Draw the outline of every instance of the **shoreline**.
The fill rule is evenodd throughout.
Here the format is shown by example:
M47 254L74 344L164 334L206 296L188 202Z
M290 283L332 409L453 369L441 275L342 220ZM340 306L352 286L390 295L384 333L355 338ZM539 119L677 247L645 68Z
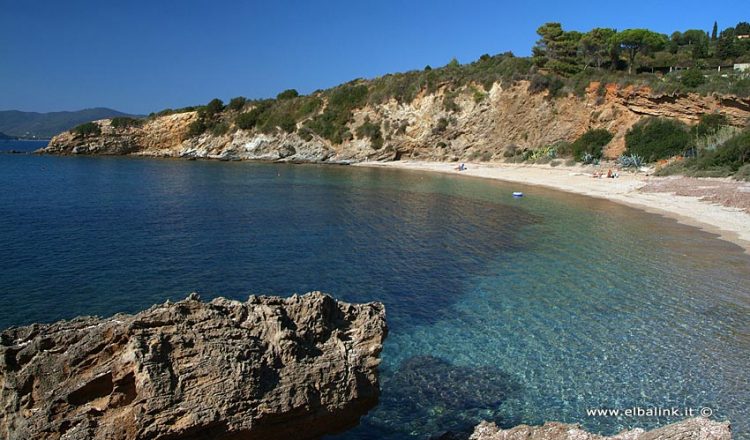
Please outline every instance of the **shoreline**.
M647 186L654 183L675 182L681 178L669 177L657 177L623 171L617 179L593 179L591 173L595 170L607 170L604 166L598 168L579 166L559 166L501 163L466 163L467 169L463 171L456 170L457 163L451 162L416 161L395 161L391 162L360 162L351 166L424 171L475 177L550 188L556 190L604 199L670 218L687 225L718 235L720 239L740 246L746 253L750 254L750 213L738 208L726 206L702 200L703 196L690 196L678 195L672 191L641 191ZM689 179L690 183L718 181L727 181L727 179L682 178ZM735 181L738 187L747 188L744 192L750 197L750 183Z

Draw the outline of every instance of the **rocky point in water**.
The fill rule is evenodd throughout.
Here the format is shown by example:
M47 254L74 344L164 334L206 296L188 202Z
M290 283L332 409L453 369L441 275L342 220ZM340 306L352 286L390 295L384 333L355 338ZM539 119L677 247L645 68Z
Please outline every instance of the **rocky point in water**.
M105 319L93 317L7 329L0 336L0 437L8 439L282 439L311 439L353 427L364 413L377 404L379 393L378 373L379 357L387 330L384 307L381 303L350 304L337 301L321 292L287 298L251 296L246 303L219 298L203 303L195 293L181 302L160 304L134 315L121 314Z
M500 429L493 423L484 422L476 427L469 440L611 440L731 440L731 430L729 422L718 422L701 417L697 417L668 425L649 431L638 429L629 430L610 437L590 433L582 429L579 425L549 422L541 426L520 425L510 429Z

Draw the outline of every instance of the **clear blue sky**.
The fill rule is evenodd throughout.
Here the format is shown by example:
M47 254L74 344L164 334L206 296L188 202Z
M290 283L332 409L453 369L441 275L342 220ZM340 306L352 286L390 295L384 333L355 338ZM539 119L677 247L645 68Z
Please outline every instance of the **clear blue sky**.
M204 103L216 96L225 100L238 95L255 98L272 96L288 87L306 93L360 77L368 78L392 72L444 65L454 56L462 63L472 61L484 53L494 54L510 50L519 55L528 55L536 38L535 28L547 21L560 21L566 29L587 30L593 27L635 28L646 27L663 33L694 28L709 30L716 19L721 29L750 19L747 0L727 1L661 1L657 0L595 1L406 1L292 1L152 0L148 1L0 0L0 110L52 111L104 106L132 113L148 113L159 109Z

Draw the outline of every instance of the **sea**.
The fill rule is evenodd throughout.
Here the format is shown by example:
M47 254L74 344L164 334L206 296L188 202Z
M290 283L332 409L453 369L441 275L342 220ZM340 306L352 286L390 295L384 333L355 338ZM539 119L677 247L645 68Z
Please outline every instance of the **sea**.
M92 315L136 312L156 303L182 299L195 290L205 298L220 296L242 300L253 294L291 295L319 289L347 302L383 301L390 330L382 355L380 403L353 429L329 439L424 439L449 433L467 433L482 419L506 427L555 421L578 423L590 431L610 435L631 427L651 428L700 414L731 422L735 439L750 438L750 255L712 234L664 217L606 201L530 186L426 172L344 166L275 164L122 157L66 157L0 153L0 328ZM0 151L34 152L44 142L0 142Z

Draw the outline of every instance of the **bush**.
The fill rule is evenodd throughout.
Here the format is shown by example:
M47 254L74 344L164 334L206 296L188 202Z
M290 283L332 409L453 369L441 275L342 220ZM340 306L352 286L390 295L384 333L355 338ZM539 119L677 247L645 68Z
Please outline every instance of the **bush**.
M351 133L349 133L346 125L351 119L353 109L361 107L366 103L368 95L368 88L364 85L345 84L333 90L330 95L328 101L328 105L323 113L318 115L311 120L307 122L306 126L322 137L327 139L333 143L338 144L351 138Z
M593 159L601 159L603 148L610 142L614 135L605 129L594 129L588 131L579 137L570 147L575 159L580 162L586 153L591 155Z
M380 127L381 126L370 121L369 117L366 117L365 121L356 130L356 134L358 138L363 138L367 137L370 139L373 149L377 150L381 148L383 144L383 139Z
M187 133L189 137L193 137L198 136L204 133L208 127L207 126L203 118L199 118L193 122L189 125Z
M697 159L696 168L704 170L712 168L717 168L726 167L732 172L736 172L750 162L750 130L738 134L713 151L708 151L702 156Z
M299 117L305 117L311 114L315 113L322 107L323 103L322 99L318 97L305 97L299 107L298 112Z
M646 162L651 162L680 154L692 148L692 144L690 135L685 124L675 120L656 118L650 118L639 121L629 130L625 137L627 155L635 155L642 156Z
M229 130L229 125L225 122L220 122L213 124L210 128L211 134L215 136L220 136L226 134Z
M455 101L457 94L456 92L447 92L443 98L443 106L446 111L451 112L460 112L461 108Z
M227 107L231 110L235 111L239 111L243 109L247 101L246 97L239 96L238 97L232 98L229 103Z
M222 100L215 98L209 102L206 106L201 109L202 111L207 117L211 117L223 111L224 107Z
M310 129L306 127L302 127L302 128L298 130L298 134L304 141L308 142L312 140L313 138L314 132Z
M273 105L272 101L267 100L265 101L260 101L255 103L255 107L248 112L239 114L235 119L235 123L238 128L248 130L253 128L261 122L261 119L268 110L270 110Z
M706 79L699 69L689 69L681 77L680 81L685 87L693 89L705 83Z
M435 126L432 130L432 134L435 135L442 133L446 130L449 124L449 120L444 117L440 117L442 118L439 118Z
M116 129L125 129L125 128L141 126L145 122L141 119L132 118L128 117L116 117L111 119L111 126Z
M750 181L750 164L746 164L741 167L740 167L733 177L737 180L739 180Z
M560 96L560 93L565 85L562 79L555 75L547 75L535 74L531 79L528 89L528 93L535 94L540 93L546 90L549 92L549 97L556 97Z
M295 98L299 96L299 94L297 90L293 89L288 89L276 95L278 100L283 100Z
M77 126L71 130L75 134L81 136L88 136L92 135L96 136L101 134L101 129L99 125L93 122L87 122Z
M693 128L693 131L696 136L704 136L714 134L723 126L729 125L728 121L725 115L714 113L706 114L701 115L699 123Z

